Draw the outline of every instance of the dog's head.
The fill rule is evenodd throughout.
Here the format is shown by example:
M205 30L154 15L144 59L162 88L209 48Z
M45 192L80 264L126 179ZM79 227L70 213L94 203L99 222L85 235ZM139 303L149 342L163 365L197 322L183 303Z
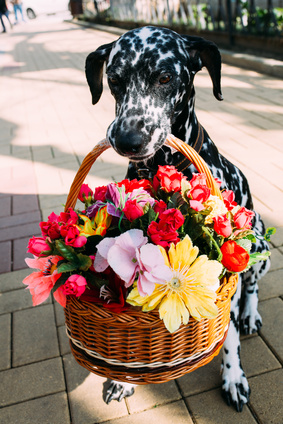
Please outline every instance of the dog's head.
M140 161L151 157L163 144L177 117L185 107L194 92L193 85L193 77L203 66L207 68L213 84L213 93L218 100L222 100L220 81L221 69L221 59L219 51L216 45L199 37L181 36L170 29L150 27L144 27L127 32L116 41L100 47L86 58L86 75L92 96L92 103L96 104L99 100L102 93L103 66L105 61L109 87L116 101L116 117L107 130L107 136L114 149L120 154L132 160Z

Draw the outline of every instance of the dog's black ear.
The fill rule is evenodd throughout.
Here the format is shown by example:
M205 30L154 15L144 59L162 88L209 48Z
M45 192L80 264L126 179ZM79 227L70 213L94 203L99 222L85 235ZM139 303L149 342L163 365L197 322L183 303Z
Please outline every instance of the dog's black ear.
M92 98L92 105L96 104L99 100L101 96L103 87L102 83L103 75L103 69L104 63L108 58L114 42L107 44L101 46L95 51L89 54L86 59L85 69L86 77L91 92Z
M198 72L202 67L206 67L210 75L213 85L213 93L217 100L223 100L221 89L221 57L220 53L216 44L212 42L199 37L183 35L182 38L184 39L188 51L192 60L193 71Z

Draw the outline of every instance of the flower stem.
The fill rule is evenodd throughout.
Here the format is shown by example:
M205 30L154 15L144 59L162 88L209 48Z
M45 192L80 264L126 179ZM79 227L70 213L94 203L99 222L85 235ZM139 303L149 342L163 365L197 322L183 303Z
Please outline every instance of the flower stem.
M202 229L205 234L209 237L212 243L215 247L218 253L218 257L217 259L220 263L223 256L219 246L208 229L207 227L202 226Z

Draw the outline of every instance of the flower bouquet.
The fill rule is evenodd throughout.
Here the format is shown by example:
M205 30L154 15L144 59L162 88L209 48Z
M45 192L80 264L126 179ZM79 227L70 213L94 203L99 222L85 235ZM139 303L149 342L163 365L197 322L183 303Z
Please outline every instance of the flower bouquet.
M112 378L138 383L162 382L179 376L209 362L220 350L228 328L231 297L236 290L237 274L246 270L257 261L265 259L269 254L250 254L254 237L251 225L254 213L236 204L234 200L234 194L231 190L220 192L220 182L213 179L208 169L195 152L188 152L189 146L171 139L171 145L175 148L185 147L185 155L193 154L195 164L202 172L196 173L190 181L172 166L160 166L152 180L126 180L93 189L82 182L91 165L83 164L70 191L65 210L58 215L52 212L47 221L39 223L43 237L34 237L29 240L28 251L35 257L26 259L28 266L37 270L23 280L31 293L34 305L43 303L52 291L55 299L65 308L67 334L70 339L73 353L80 364L98 374ZM75 208L77 193L82 207ZM97 150L90 162L95 162ZM100 152L106 148L103 143Z

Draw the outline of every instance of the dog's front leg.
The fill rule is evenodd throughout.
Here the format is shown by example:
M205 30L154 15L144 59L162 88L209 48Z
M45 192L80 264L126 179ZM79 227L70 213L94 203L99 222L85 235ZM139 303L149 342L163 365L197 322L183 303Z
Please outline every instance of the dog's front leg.
M117 400L120 402L123 398L128 397L134 394L134 391L135 385L130 383L122 382L111 380L109 387L107 389L106 394L105 401L108 405L112 400Z
M250 391L247 379L241 365L240 353L239 316L239 311L241 292L241 278L239 275L239 280L236 292L232 298L231 303L231 312L230 314L231 318L229 327L227 337L223 345L223 358L221 367L222 369L222 394L228 405L234 405L238 412L242 411L243 405L248 402L250 393Z

